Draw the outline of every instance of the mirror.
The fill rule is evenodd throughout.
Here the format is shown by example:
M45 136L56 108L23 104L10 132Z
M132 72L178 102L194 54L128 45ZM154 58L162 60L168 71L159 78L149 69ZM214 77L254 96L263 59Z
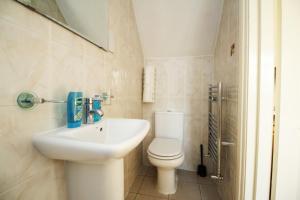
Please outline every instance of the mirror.
M89 41L90 42L107 51L109 46L108 38L109 40L108 19L108 0L17 0L17 1L39 13L54 21Z

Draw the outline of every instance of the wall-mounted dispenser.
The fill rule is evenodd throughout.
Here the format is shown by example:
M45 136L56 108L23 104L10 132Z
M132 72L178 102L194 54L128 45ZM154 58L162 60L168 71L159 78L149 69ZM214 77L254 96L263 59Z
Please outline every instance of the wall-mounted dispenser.
M48 103L65 103L68 101L64 100L49 100L42 98L38 97L35 93L31 92L27 91L29 92L22 92L18 95L17 100L17 102L18 106L24 109L30 109L34 107L39 104Z

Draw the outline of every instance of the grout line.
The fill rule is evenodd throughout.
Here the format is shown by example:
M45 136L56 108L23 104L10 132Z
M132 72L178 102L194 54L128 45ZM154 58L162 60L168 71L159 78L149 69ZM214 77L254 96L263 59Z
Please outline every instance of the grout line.
M26 177L24 177L18 178L18 179L15 184L5 190L1 192L0 191L0 196L2 196L6 194L11 191L15 190L18 187L23 185L27 183L33 179L39 176L43 173L47 171L50 171L52 168L52 166L49 166L44 169L39 170L31 174Z
M215 57L214 54L205 54L205 55L189 56L185 56L165 57L154 56L146 57L144 59L145 61L152 60L161 60L176 59L187 59L196 58L200 58Z
M139 194L145 179L145 174L144 176L143 174L141 183L137 191L137 194Z
M150 197L161 200L171 200L171 196L170 199L168 196L167 198L155 196L154 195L144 194L136 194L135 200L136 199L137 195L145 196L146 197Z
M135 196L134 200L136 200L138 195L139 193L140 195L140 191L144 182L146 173L146 172L142 174L144 175L138 175L142 177L142 180L140 186L138 188L136 194L135 192ZM149 167L146 167L146 171L148 168Z
M198 188L200 193L201 200L203 200L203 196L201 188L201 184L198 184Z

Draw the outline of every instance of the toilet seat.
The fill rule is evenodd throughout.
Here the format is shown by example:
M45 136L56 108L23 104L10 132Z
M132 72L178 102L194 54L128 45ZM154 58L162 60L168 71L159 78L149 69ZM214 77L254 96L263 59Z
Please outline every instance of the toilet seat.
M150 145L149 146L148 151L148 155L154 158L161 160L172 160L177 159L183 156L181 144L177 139L163 138L154 138Z
M156 159L161 160L175 160L180 158L183 157L183 154L180 154L176 156L170 157L161 157L153 154L148 151L148 156L149 156Z

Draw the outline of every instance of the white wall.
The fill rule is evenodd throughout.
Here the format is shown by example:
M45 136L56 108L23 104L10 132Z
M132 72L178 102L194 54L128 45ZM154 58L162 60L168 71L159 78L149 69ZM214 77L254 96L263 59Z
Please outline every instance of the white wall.
M300 119L299 115L300 111L300 95L299 91L300 63L299 57L300 53L300 41L299 37L300 33L300 1L296 0L285 0L281 2L281 56L280 79L280 100L279 104L280 108L279 113L278 145L277 149L278 153L277 159L278 159L277 167L276 186L272 188L275 189L275 200L281 200L285 199L292 200L300 200Z
M212 55L214 51L222 9L222 4L223 0L133 0L135 13L137 20L138 29L145 57L176 57L189 56Z

